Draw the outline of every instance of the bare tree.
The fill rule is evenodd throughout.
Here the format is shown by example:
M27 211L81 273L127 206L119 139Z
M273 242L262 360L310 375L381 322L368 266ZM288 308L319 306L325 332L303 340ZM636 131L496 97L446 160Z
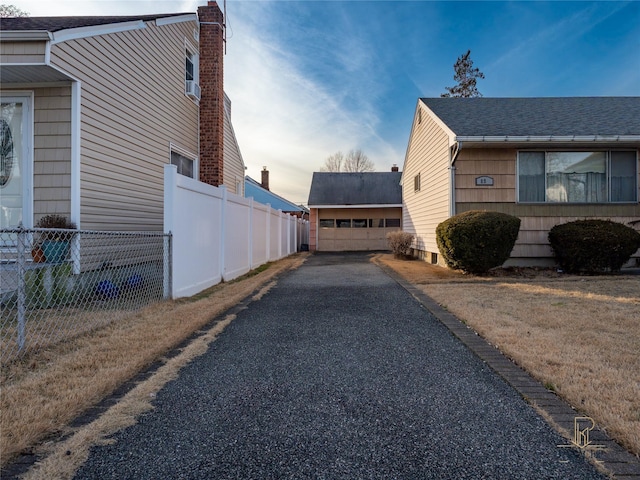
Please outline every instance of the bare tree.
M359 149L355 150L351 150L347 155L345 159L344 164L343 170L346 172L371 172L375 171L375 166L373 162Z
M477 68L473 68L473 62L470 57L470 49L467 53L460 56L454 65L454 69L455 73L454 78L459 84L453 87L445 87L448 93L441 94L441 97L480 97L483 95L478 91L476 83L478 78L483 79L485 78L484 74Z
M30 15L26 12L13 5L5 4L0 4L0 18L17 17L27 17Z
M340 151L336 152L325 159L325 163L319 170L323 172L371 172L375 171L375 164L359 149L349 151L346 156Z
M344 160L343 152L339 151L326 158L323 167L320 168L320 171L325 172L341 172Z

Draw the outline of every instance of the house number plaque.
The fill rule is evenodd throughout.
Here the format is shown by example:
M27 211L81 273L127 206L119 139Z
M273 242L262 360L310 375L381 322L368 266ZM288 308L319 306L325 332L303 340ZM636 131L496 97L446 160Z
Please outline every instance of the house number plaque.
M492 186L494 185L494 181L492 177L488 176L479 176L481 177L476 177L475 182L476 186Z

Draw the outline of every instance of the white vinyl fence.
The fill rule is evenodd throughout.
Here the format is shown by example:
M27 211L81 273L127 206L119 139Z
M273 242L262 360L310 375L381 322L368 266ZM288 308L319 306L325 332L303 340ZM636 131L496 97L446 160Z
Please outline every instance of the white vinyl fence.
M304 245L308 245L309 222L255 202L251 199L228 193L225 187L215 187L178 174L176 166L166 165L164 173L164 232L172 234L171 251L171 297L176 298L193 295L222 281L229 281L265 263L283 258L302 249Z

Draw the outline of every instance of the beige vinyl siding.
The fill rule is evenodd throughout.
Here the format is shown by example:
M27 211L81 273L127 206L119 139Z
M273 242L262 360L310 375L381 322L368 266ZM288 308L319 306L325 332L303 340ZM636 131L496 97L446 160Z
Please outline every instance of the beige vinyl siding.
M556 225L580 219L602 218L625 224L634 221L640 220L640 204L516 204L516 169L517 149L471 149L461 151L456 162L456 214L471 210L486 210L506 213L521 218L521 225L519 235L510 259L505 265L553 265L552 253L547 238L549 230ZM487 175L494 179L494 187L475 187L475 177ZM640 258L640 251L634 255ZM640 187L640 171L638 182Z
M459 153L455 163L455 182L456 190L455 194L456 202L516 202L516 167L517 149L469 149L465 151L464 147ZM482 176L490 176L494 182L494 186L479 186L475 185L476 178Z
M198 153L198 105L184 93L185 38L194 45L193 32L197 27L195 22L177 23L158 27L152 22L144 29L69 41L52 47L51 62L81 81L81 222L83 228L99 230L161 230L163 223L163 166L170 162L170 143L190 152Z
M47 214L59 214L69 217L71 209L70 189L71 183L71 86L40 88L34 90L34 186L33 190L34 202L34 224L41 217Z
M230 116L225 110L224 129L223 168L223 183L229 192L244 196L244 165L237 140L232 125Z
M403 210L403 230L415 235L415 248L423 252L438 252L435 235L436 226L449 216L450 204L449 138L447 134L424 110L419 121L417 111L410 137L402 178L404 211ZM421 186L420 191L414 191L414 178L419 172L421 180ZM418 109L424 108L419 102Z
M17 64L21 63L28 64L45 64L46 42L29 41L31 42L0 42L0 64Z

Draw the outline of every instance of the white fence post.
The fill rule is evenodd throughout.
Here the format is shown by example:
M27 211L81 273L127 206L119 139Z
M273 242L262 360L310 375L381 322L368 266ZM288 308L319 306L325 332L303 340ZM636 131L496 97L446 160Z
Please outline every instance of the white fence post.
M271 225L271 211L270 204L266 204L267 207L266 212L266 253L267 251L266 258L267 262L270 261L271 256L270 251L270 247Z
M177 166L170 164L164 166L164 235L170 234L174 229L174 217L176 180L177 172ZM174 287L171 272L173 255L172 254L173 243L165 236L164 243L163 278L163 299L173 298Z
M249 268L251 271L253 263L253 233L254 211L254 201L253 197L250 197L249 213L248 220L248 258Z
M220 265L220 271L223 278L224 278L226 269L225 264L226 241L225 240L225 230L227 226L226 220L227 216L228 204L227 191L225 186L223 184L217 188L220 188L222 192L222 203L221 218L220 227L219 231L221 232L220 245L220 255L219 259Z

